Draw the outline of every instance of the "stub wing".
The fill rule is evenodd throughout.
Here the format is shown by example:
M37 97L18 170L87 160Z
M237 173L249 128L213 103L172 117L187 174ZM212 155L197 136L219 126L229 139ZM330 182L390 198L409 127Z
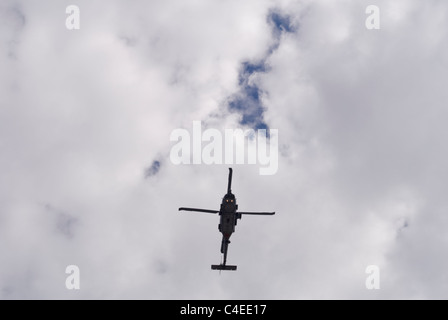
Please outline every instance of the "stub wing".
M238 214L243 215L273 215L276 213L274 212L242 212L238 211Z
M219 213L219 210L214 210L204 209L192 208L183 207L179 208L179 211L188 211L199 212L210 213L214 214Z

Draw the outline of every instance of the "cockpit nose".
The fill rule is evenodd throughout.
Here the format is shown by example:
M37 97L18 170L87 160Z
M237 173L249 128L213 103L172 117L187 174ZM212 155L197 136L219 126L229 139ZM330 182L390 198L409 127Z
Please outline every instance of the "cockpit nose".
M224 210L227 212L234 212L236 210L235 201L234 199L226 199L225 202Z

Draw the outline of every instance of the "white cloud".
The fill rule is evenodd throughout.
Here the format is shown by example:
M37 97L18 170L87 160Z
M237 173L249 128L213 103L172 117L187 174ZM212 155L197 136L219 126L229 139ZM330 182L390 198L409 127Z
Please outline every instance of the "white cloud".
M364 25L366 1L316 2L264 1L198 1L188 5L183 2L110 1L107 5L78 0L81 13L81 30L70 31L65 28L67 2L6 2L0 6L0 177L0 298L148 298L152 299L203 298L293 299L298 298L442 298L446 296L446 238L445 199L447 154L444 149L447 92L444 88L447 58L445 4L438 1L377 1L381 11L381 30L367 30ZM229 249L228 263L239 264L237 273L213 273L208 265L220 262L218 216L177 212L180 205L217 209L227 186L227 166L172 165L169 160L170 132L178 127L191 128L193 119L218 129L239 127L239 114L230 113L225 102L238 91L238 75L243 61L264 61L269 68L252 76L263 93L264 119L270 128L279 129L279 170L275 176L259 176L257 166L235 165L233 187L241 210L276 210L276 217L244 217L238 224ZM298 28L294 33L284 32L275 40L267 15L274 8ZM70 291L65 288L65 266L73 264L81 267L81 291ZM365 289L365 267L376 263L381 269L381 290L373 291ZM145 172L157 159L161 168L155 175L145 178ZM277 40L279 46L267 54Z

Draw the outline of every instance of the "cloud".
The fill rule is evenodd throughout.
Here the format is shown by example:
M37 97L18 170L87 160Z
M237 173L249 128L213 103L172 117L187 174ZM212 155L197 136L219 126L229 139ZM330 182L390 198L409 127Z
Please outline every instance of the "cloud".
M239 91L229 98L228 104L230 111L241 113L240 125L247 126L256 130L261 129L269 129L263 118L264 108L262 95L267 93L262 91L258 83L258 77L269 70L267 63L269 57L278 47L283 33L291 33L295 32L295 28L292 24L288 15L283 15L275 11L268 12L267 21L271 28L271 32L273 36L273 40L262 59L255 62L243 61L241 65L238 77Z
M0 8L0 10L2 13L1 17L2 23L2 32L0 36L1 45L5 50L6 57L13 60L17 58L16 55L16 48L20 41L20 35L22 31L26 24L26 18L21 9L19 5L10 2L6 4L4 2Z
M5 1L0 7L0 177L0 297L6 299L32 298L95 299L131 298L166 299L442 298L446 297L446 218L446 183L445 120L447 46L446 41L446 4L438 1L377 1L381 11L381 30L365 29L367 1L323 1L287 1L199 1L193 6L182 2L110 1L107 5L80 0L80 30L65 29L65 7L71 3ZM194 120L201 120L206 128L275 128L279 130L279 168L274 176L259 176L258 166L234 165L233 188L240 210L277 211L274 217L242 217L229 247L228 263L239 265L237 273L213 273L209 266L221 261L217 215L178 213L178 207L187 206L217 209L226 190L227 169L225 165L173 165L169 159L171 131L178 128L190 129ZM65 289L66 265L80 266L81 290ZM366 290L367 265L378 265L381 272L381 290Z

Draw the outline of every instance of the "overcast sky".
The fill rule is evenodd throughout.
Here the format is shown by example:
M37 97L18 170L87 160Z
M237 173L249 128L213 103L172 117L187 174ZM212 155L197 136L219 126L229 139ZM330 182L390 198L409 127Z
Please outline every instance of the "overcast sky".
M448 135L448 2L440 0L361 1L357 0L149 1L24 1L2 0L0 4L0 299L314 299L448 299L448 151L446 146ZM259 165L234 165L233 190L241 211L277 211L275 216L243 216L229 246L228 263L238 265L238 271L220 273L209 269L221 260L217 215L177 211L182 206L218 209L226 188L229 165L174 165L170 158L170 132L181 127L191 131L194 121L202 121L203 127L219 129L278 129L279 170L273 175L259 175ZM75 264L80 270L80 290L66 289L66 266ZM366 6L373 4L380 8L380 29L366 29ZM366 266L377 265L380 271L380 290L366 289ZM74 4L80 9L80 29L68 30L66 7Z

